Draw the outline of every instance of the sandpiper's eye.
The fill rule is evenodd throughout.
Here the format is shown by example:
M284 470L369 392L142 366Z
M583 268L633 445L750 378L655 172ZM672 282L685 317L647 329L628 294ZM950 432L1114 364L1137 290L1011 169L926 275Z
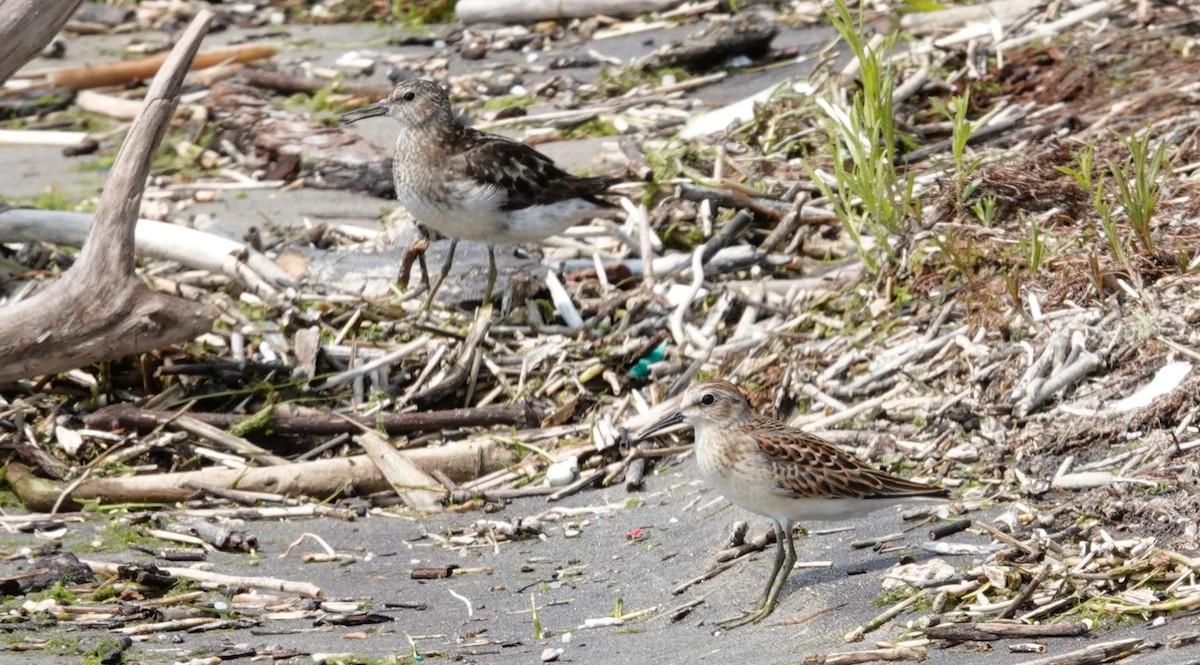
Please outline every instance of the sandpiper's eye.
M410 101L414 100L416 95L413 91L406 91L402 96L403 101Z
M711 393L707 393L702 396L700 401L702 405L708 406L714 404L716 400L715 395Z

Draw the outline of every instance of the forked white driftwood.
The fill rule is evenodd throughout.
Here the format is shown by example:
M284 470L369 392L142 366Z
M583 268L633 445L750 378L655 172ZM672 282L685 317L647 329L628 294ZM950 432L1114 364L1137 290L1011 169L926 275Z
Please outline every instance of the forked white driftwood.
M199 47L214 14L200 10L180 39L148 90L142 112L134 122L119 153L99 203L95 220L78 260L64 276L33 297L5 308L0 315L0 382L67 370L97 361L124 356L189 340L209 330L217 312L210 306L151 291L134 273L134 228L153 152L165 134L189 63Z

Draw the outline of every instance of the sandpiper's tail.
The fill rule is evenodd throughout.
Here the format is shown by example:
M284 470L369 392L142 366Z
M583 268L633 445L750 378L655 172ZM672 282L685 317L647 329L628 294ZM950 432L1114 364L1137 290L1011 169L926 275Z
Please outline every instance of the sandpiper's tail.
M917 498L940 499L948 498L949 494L946 489L901 478L879 470L871 468L865 472L859 480L861 498Z
M621 178L606 176L575 177L577 196L597 206L605 208L613 208L618 207L613 203L598 196L605 194L610 187L621 182Z

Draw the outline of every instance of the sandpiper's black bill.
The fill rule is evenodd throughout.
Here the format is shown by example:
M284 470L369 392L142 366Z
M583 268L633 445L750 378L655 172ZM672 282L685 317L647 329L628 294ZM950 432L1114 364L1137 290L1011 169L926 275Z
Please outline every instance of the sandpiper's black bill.
M677 410L669 414L642 431L637 437L636 441L640 442L669 427L683 422L683 416L682 412Z
M357 108L347 112L341 116L341 120L342 124L349 124L364 119L386 115L387 111L386 101L381 101L377 103Z

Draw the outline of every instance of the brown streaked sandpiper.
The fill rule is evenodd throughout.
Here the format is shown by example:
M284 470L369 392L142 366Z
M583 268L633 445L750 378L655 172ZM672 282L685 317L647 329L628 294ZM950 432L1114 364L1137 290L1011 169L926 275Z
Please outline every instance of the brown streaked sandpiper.
M798 521L837 521L858 517L899 503L945 499L948 493L943 489L899 478L874 468L813 435L779 421L754 413L744 395L733 385L721 380L694 385L684 392L679 409L645 429L638 438L644 439L680 421L693 427L695 434L695 454L703 479L735 505L773 520L777 545L773 567L765 591L753 610L721 623L724 629L762 620L774 610L783 587L797 560L791 525Z
M489 269L483 302L490 302L496 278L495 244L539 241L593 217L597 211L615 206L597 197L620 180L610 176L578 177L559 169L552 160L526 144L465 126L455 117L448 94L442 86L429 80L409 80L398 83L386 100L350 111L342 116L343 124L387 114L402 125L394 146L393 171L397 199L417 221L452 238L448 256L426 300L428 305L449 271L458 239L480 241L488 246Z

